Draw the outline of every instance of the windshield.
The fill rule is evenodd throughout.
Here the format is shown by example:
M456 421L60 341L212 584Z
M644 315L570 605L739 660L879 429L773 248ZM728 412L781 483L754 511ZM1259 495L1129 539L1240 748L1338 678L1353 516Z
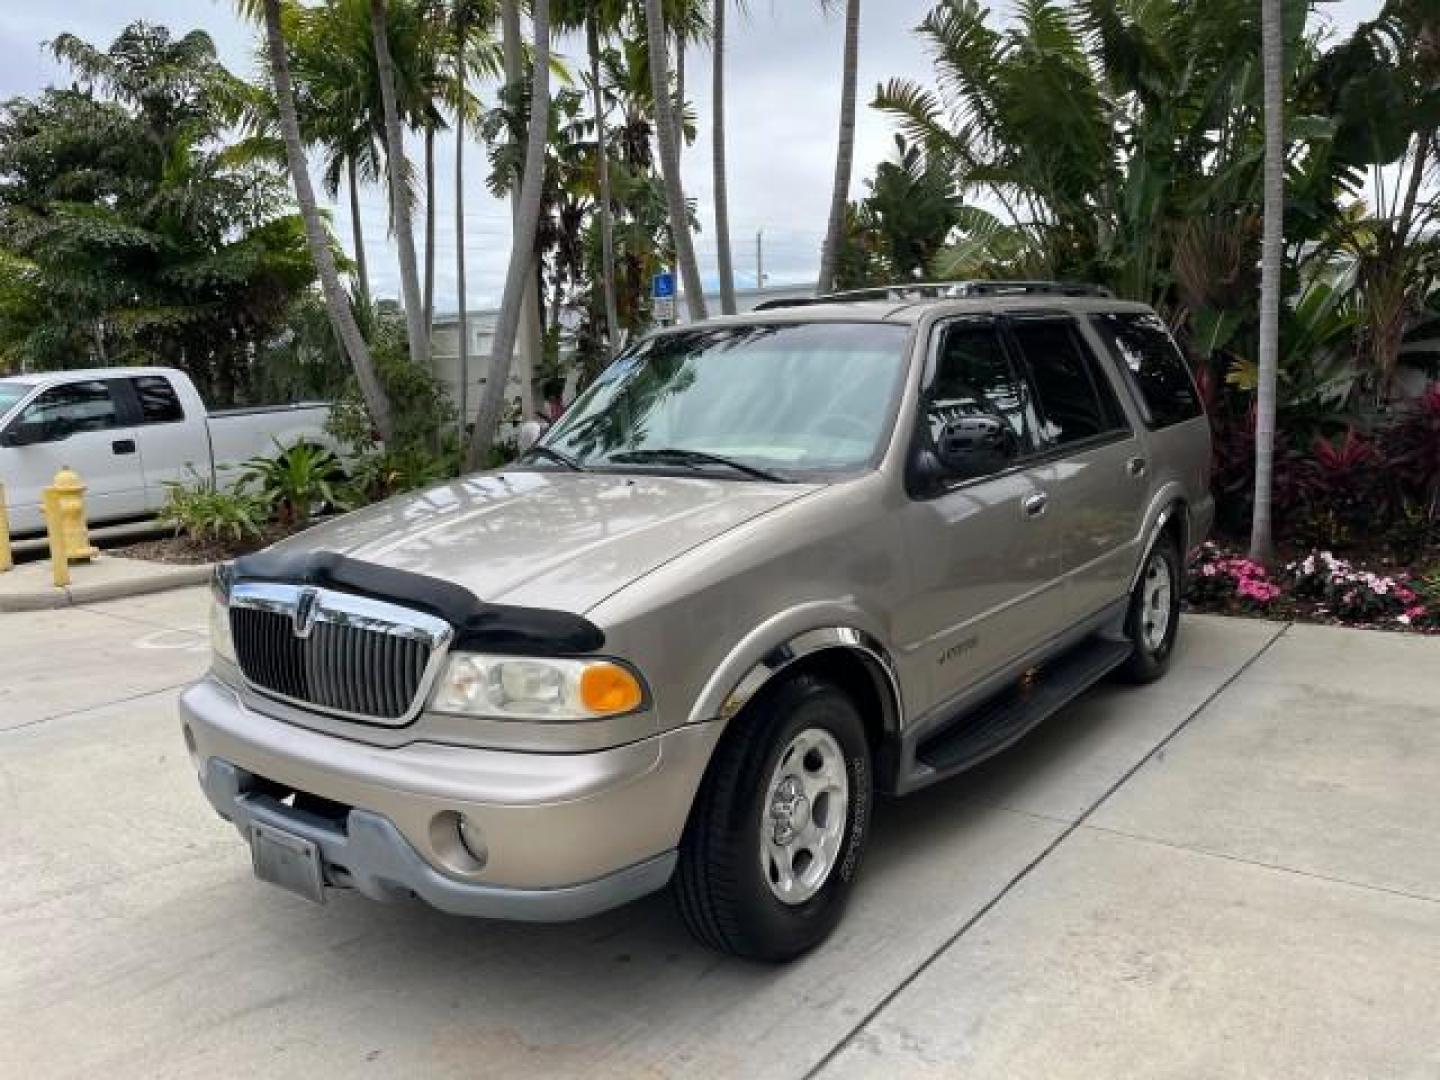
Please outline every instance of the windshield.
M846 472L866 467L875 456L888 427L903 368L906 327L887 324L817 323L712 327L655 336L645 340L607 369L554 427L542 445L554 455L582 468L644 464L648 467L713 467L719 457L753 470L790 474Z
M21 400L27 395L32 388L28 383L6 380L0 380L0 417L4 416Z

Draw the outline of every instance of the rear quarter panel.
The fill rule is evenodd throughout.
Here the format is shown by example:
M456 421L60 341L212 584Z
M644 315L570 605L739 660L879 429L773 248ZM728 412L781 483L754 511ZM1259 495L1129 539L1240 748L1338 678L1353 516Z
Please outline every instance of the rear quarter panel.
M301 442L310 442L340 453L340 448L335 439L324 430L331 408L327 405L306 405L215 413L208 418L216 479L223 486L233 485L238 479L244 462L254 457L271 457L277 453L277 446L287 448Z

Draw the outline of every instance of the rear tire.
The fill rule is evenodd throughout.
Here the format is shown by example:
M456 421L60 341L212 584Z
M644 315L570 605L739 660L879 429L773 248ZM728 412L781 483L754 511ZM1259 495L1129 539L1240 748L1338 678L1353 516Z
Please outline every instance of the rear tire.
M776 962L794 958L821 943L839 922L859 867L869 827L873 800L871 757L863 721L852 699L830 683L810 675L796 675L769 689L732 721L713 757L686 828L675 878L675 892L682 917L696 939L717 950L752 959Z
M1132 683L1145 684L1159 680L1168 670L1179 630L1182 589L1182 578L1179 548L1171 536L1167 534L1158 538L1147 555L1131 597L1125 625L1126 635L1135 647L1132 655L1118 671L1121 678Z

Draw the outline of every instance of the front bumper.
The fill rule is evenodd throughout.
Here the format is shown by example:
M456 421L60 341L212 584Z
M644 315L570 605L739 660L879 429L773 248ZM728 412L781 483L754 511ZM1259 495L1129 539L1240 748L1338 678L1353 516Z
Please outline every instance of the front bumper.
M692 725L626 746L584 754L517 753L420 742L385 748L301 728L248 708L228 686L208 678L182 694L179 710L205 793L218 812L247 836L252 820L271 825L315 842L322 854L327 884L350 887L382 901L414 894L446 912L498 918L551 922L584 917L663 887L672 872L684 823L719 731L716 724ZM484 837L484 864L457 855L455 823L460 814ZM286 791L326 801L328 813L316 816Z

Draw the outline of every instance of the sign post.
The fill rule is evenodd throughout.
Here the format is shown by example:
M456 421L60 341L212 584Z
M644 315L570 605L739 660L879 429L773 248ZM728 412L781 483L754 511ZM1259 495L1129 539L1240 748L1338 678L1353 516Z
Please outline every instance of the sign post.
M667 325L674 322L676 317L676 277L672 271L663 271L653 276L651 297L652 303L652 316L657 323Z

